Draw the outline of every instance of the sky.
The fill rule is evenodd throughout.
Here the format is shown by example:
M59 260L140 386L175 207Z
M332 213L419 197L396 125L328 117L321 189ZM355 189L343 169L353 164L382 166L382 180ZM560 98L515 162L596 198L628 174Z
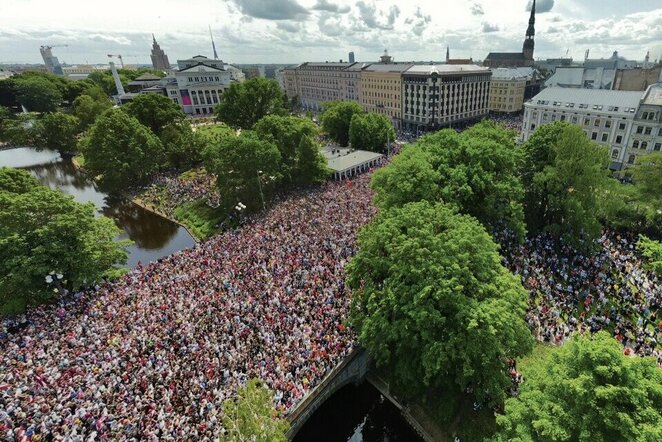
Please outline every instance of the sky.
M453 58L484 59L490 51L520 51L528 23L530 0L184 0L117 0L102 3L98 0L0 0L0 63L41 63L39 45L69 45L52 49L62 64L107 63L107 54L122 54L125 64L148 64L153 32L172 62L195 55L212 55L208 26L211 26L220 58L231 63L289 63L348 60L348 51L355 51L357 61L376 61L386 48L396 61L444 60L447 44ZM537 0L535 59L568 56L581 61L589 48L591 58L609 57L615 51L630 59L642 60L648 50L652 60L662 57L662 0Z

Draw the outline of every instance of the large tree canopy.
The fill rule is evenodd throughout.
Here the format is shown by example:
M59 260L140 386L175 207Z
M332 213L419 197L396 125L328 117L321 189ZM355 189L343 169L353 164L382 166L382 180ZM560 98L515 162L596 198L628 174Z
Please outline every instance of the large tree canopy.
M253 129L260 138L273 143L277 146L280 152L284 167L283 174L288 183L293 181L297 178L293 175L297 160L297 150L303 137L307 137L314 138L318 133L318 127L310 119L293 116L270 115L263 118L255 124Z
M161 136L164 129L169 125L180 122L185 119L185 115L180 106L164 95L148 93L150 94L141 94L136 97L129 103L122 107L127 113L135 118L142 124L151 129L157 136Z
M242 83L234 83L221 95L219 104L215 109L215 114L218 120L222 121L234 128L250 129L261 119L268 115L285 115L287 111L287 98L276 81L263 78L254 78Z
M73 115L79 119L80 123L80 129L84 130L91 126L95 121L103 112L112 107L112 103L107 97L98 95L98 91L102 91L96 88L90 89L76 98L73 102Z
M320 118L324 130L328 135L342 146L346 146L349 142L351 121L354 114L360 114L364 113L363 109L358 103L351 101L331 101L324 104L324 111Z
M352 148L377 152L382 152L387 144L394 142L396 134L391 121L386 116L375 113L369 113L363 114L359 113L355 113L351 119L349 131L349 138Z
M15 85L17 100L20 104L26 107L29 111L36 112L55 112L63 100L63 93L57 86L45 78L37 76L31 76L26 78L22 78L15 80Z
M546 356L533 360L525 373L525 378L518 397L508 399L505 404L505 415L496 417L500 432L495 439L499 441L538 441L542 442L571 441L605 442L610 441L662 441L662 373L653 358L628 357L624 355L622 346L605 331L592 336L580 336L560 347L550 350Z
M293 182L301 186L306 186L314 184L321 184L329 176L329 171L326 159L321 152L319 145L310 137L306 135L302 137L297 149L296 162L293 175L294 175Z
M289 424L286 420L279 417L272 404L272 394L259 380L251 379L245 386L238 389L236 398L226 400L223 404L223 425L226 430L225 434L220 437L222 442L288 442L287 433L289 429Z
M348 282L353 291L351 320L357 332L359 341L370 353L380 366L387 366L399 390L414 396L430 386L463 389L472 384L478 397L500 403L510 382L505 358L521 356L531 350L533 340L525 320L527 294L518 279L502 266L497 246L482 226L470 216L457 214L441 203L434 204L423 201L380 212L376 219L359 233L358 253L348 266Z
M164 160L164 154L163 147L159 139L146 127L122 110L113 108L103 113L96 121L80 144L81 149L85 158L85 167L93 176L101 176L101 183L112 191L144 183L157 170Z
M520 155L514 144L514 134L491 122L484 121L459 134L450 128L422 137L416 144L405 147L401 155L403 160L396 158L392 164L374 173L372 185L378 204L394 204L424 199L430 201L441 200L462 212L473 216L490 228L505 226L517 233L520 238L524 236L525 231L522 201L524 192L518 174ZM420 150L422 154L407 152L411 150Z
M76 203L72 197L41 185L25 171L2 168L0 172L0 310L5 314L18 312L27 306L49 301L57 294L53 290L64 288L70 290L79 288L83 284L96 282L113 271L114 266L125 264L127 257L125 247L129 243L113 241L121 232L109 218L95 216L94 205ZM45 280L53 272L50 283ZM62 275L61 280L56 277Z
M206 169L217 176L217 182L223 202L228 209L239 203L243 204L251 211L257 210L265 205L281 177L282 164L280 152L274 144L260 139L252 133L245 133L238 137L226 137L210 144L205 151Z
M37 123L36 127L36 131L39 143L45 147L63 152L71 152L76 150L77 146L77 136L79 131L80 121L74 116L60 112L45 114Z
M524 157L522 173L526 194L526 215L528 227L534 231L544 230L562 237L569 242L577 246L592 244L593 239L599 235L601 228L599 217L600 199L605 189L609 186L607 149L589 140L581 128L562 122L556 122L540 127L528 141L523 145Z

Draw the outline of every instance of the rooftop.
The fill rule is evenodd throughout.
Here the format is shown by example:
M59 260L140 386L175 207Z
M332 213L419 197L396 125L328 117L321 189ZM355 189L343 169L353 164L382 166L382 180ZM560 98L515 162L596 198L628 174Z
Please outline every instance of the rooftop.
M387 72L398 73L403 72L410 68L413 65L410 63L400 63L402 64L394 63L383 64L381 63L375 63L368 66L363 69L366 72Z
M428 65L413 65L404 72L408 74L431 74L434 72L441 74L470 73L490 73L490 68L473 65L457 65L435 64L430 64Z
M646 93L643 103L645 104L662 106L662 83L658 83L650 86Z
M149 73L145 73L134 79L133 81L159 81L161 78L157 76Z
M486 58L486 60L504 60L519 59L524 60L525 58L523 52L490 52Z
M336 172L341 172L350 169L355 166L377 159L383 156L382 154L368 151L358 150L352 150L348 148L339 148L332 146L327 146L323 148L323 153L327 160L330 169Z
M533 76L533 69L531 68L497 68L492 70L492 80L525 80Z
M619 116L625 116L634 114L643 96L643 92L639 92L598 89L574 89L558 87L548 87L526 103L539 107L546 107L554 109L574 111L578 110L595 111L605 113L610 113Z

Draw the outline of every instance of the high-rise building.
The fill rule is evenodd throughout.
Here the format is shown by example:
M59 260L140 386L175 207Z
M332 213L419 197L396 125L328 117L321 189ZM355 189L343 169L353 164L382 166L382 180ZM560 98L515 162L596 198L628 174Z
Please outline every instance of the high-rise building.
M167 56L163 50L160 47L153 34L153 44L151 52L151 57L153 68L157 70L170 70L170 64Z
M349 63L355 63L355 56L354 52L349 52L349 57L348 55L349 61Z
M57 57L52 54L52 46L40 46L40 52L45 64L47 70L51 73L57 75L65 75Z

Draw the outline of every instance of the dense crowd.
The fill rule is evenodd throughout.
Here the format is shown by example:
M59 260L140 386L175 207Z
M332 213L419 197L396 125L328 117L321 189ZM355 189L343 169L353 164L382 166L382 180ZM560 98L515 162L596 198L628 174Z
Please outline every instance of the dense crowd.
M29 312L22 330L10 330L4 322L0 376L0 433L8 440L26 441L49 440L214 440L221 432L221 406L247 378L262 378L275 393L274 403L280 410L288 410L353 348L354 337L342 322L348 313L348 292L344 284L345 261L354 253L356 231L374 215L367 175L349 182L330 183L315 191L291 195L262 217L250 220L243 226L152 264L135 269L117 282L67 297L54 307L41 307Z
M215 184L215 176L207 173L202 169L196 169L183 176L175 173L165 174L160 175L153 181L152 185L141 193L139 197L142 202L157 209L171 218L176 208L188 203L203 199L212 207L218 207L219 203L219 194Z
M518 135L521 133L523 124L523 117L521 113L517 114L502 114L490 113L489 119L499 124L508 129L516 131Z
M576 332L580 333L607 330L625 346L625 353L657 357L658 365L662 366L662 350L657 347L662 338L662 316L659 311L662 304L662 281L652 273L645 271L640 258L636 255L636 239L627 235L607 231L597 240L597 251L590 254L583 254L569 246L561 244L550 236L540 235L527 239L523 245L516 245L512 237L503 232L496 237L503 246L505 265L521 277L524 285L530 292L530 307L527 318L535 337L541 341L562 344Z

